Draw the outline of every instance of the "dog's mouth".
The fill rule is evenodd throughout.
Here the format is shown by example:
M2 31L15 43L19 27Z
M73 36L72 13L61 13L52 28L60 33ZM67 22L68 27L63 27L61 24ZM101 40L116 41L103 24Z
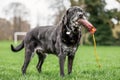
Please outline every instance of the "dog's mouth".
M81 24L86 28L87 28L88 31L92 34L94 34L96 32L96 28L87 20L85 19L78 19L77 22Z

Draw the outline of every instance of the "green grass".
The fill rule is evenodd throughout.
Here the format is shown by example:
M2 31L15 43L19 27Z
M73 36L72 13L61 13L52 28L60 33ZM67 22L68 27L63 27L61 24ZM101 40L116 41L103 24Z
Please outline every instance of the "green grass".
M59 68L58 59L56 56L52 55L48 55L46 59L44 64L43 65L42 73L38 73L36 69L37 60L37 55L34 56L32 60L27 69L27 73L24 77L21 72L21 68L23 64L24 58L24 50L21 51L17 53L13 53L10 49L10 44L13 42L7 41L1 41L0 44L0 80L120 80L120 47L110 46L97 46L97 51L99 55L100 59L100 64L101 62L102 67L99 69L96 63L94 55L94 50L93 46L80 46L76 54L74 62L73 71L71 75L67 75L67 66L66 64L65 67L65 74L66 74L64 78L61 78L59 75ZM66 59L66 63L67 65L67 60Z

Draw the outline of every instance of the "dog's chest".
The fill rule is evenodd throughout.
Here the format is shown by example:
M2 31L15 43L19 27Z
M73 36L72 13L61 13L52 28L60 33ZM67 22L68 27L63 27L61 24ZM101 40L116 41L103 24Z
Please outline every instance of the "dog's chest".
M69 46L73 46L77 44L78 44L79 38L80 40L79 32L74 33L72 32L65 31L62 36L62 42Z
M64 53L64 54L69 55L74 55L77 49L77 47L75 46L68 46L63 44L62 49Z

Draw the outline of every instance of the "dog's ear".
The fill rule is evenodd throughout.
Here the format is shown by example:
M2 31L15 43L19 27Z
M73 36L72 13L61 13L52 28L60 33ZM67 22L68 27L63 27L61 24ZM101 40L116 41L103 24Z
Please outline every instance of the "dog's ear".
M63 24L66 25L67 23L67 14L65 14L63 18Z
M65 13L64 17L63 18L63 24L66 25L67 23L67 17L69 12L69 8Z
M65 14L63 18L63 24L66 25L67 23L68 17L69 19L69 14L72 10L72 8L69 8L65 13Z

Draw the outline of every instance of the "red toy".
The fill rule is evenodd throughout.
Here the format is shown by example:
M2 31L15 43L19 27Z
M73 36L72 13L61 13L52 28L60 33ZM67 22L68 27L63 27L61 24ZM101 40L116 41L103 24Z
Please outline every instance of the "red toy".
M96 32L96 28L89 22L88 21L83 19L79 19L78 22L82 23L92 35L93 34Z

